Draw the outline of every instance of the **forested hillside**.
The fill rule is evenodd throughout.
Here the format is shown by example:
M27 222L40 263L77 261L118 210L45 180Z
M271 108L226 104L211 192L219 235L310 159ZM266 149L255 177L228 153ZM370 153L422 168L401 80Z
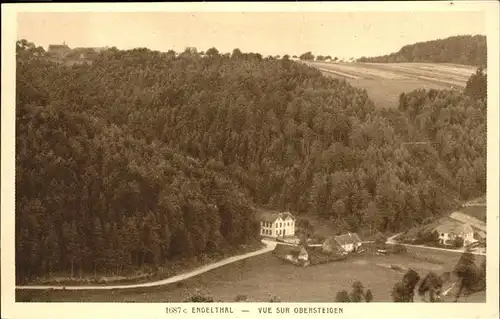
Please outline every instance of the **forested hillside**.
M19 55L17 65L16 178L16 265L18 280L28 280L33 276L57 272L72 274L109 270L119 273L145 264L158 265L176 259L224 250L233 245L251 242L259 234L253 207L265 205L334 221L340 230L395 231L415 225L448 209L459 195L465 198L485 192L486 101L449 91L415 92L402 96L399 110L377 111L365 92L340 81L322 76L319 71L289 60L264 59L258 54L244 54L237 50L231 55L220 55L215 48L208 51L205 57L188 50L179 55L140 49L125 51L113 49L103 53L92 65L61 66L27 54ZM422 138L435 142L425 146L404 144Z
M472 35L464 35L460 36L455 36L444 39L422 42L404 46L397 52L382 56L376 57L363 57L357 60L361 62L386 63L409 62L448 63L470 65L486 67L487 63L487 47L486 36L480 35L470 36Z

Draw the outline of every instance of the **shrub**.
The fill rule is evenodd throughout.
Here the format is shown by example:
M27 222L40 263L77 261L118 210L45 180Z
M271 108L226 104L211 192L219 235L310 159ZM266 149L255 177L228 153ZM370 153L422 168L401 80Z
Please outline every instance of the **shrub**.
M363 301L364 293L364 288L361 282L359 281L355 281L352 285L352 291L349 298L351 302L361 302Z
M371 291L372 290L368 289L365 294L365 301L367 302L371 302L373 300L373 296Z
M407 250L405 246L401 244L397 244L393 247L392 251L394 254L398 254L407 253Z
M392 300L395 302L410 302L410 296L408 293L407 288L405 284L401 282L397 282L394 286L391 293Z
M350 300L348 292L346 290L342 290L338 292L335 299L336 302L350 302Z
M460 237L456 237L453 241L453 246L457 248L460 248L464 246L464 239Z
M214 299L208 293L204 293L197 289L194 293L193 293L187 298L186 298L184 302L201 302L199 303L206 302L214 302Z
M487 77L482 67L477 69L476 73L472 75L468 80L464 92L467 95L472 97L476 99L485 99L487 96Z
M243 294L240 294L235 297L235 302L239 302L246 301L248 300L248 296Z

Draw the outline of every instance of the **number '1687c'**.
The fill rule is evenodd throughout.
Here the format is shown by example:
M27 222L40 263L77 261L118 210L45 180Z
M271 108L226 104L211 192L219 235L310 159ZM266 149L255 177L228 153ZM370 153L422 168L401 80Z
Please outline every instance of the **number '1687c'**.
M167 314L178 314L182 313L182 308L180 307L166 307L165 310Z

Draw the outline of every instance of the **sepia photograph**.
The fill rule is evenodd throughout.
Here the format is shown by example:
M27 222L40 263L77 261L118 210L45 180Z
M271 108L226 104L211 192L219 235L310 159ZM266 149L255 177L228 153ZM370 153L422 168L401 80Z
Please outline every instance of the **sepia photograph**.
M489 237L490 223L498 223L498 184L489 184L488 178L498 181L498 158L491 158L490 147L498 148L498 127L488 125L490 107L498 109L498 100L491 104L491 80L498 85L498 51L491 56L491 44L498 50L498 28L491 37L487 11L499 7L483 1L483 11L453 1L430 10L365 10L355 5L329 10L266 10L264 3L254 7L261 10L123 10L109 3L112 10L85 10L68 4L60 10L48 4L14 12L13 36L8 38L12 65L12 104L2 101L2 142L11 139L12 181L4 179L4 150L2 146L2 220L9 213L12 257L4 260L7 247L2 234L2 265L11 264L13 286L9 293L15 304L70 303L164 303L163 316L243 313L234 305L258 303L266 307L248 308L249 315L344 314L348 303L407 303L486 304L491 290L498 299L498 232ZM4 134L4 107L12 111L12 136ZM12 189L12 209L4 209L4 186Z

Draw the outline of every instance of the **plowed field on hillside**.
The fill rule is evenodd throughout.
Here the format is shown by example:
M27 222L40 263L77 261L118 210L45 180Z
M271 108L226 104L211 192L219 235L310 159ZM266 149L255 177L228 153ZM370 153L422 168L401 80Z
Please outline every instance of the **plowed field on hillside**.
M418 89L447 89L462 90L465 86L468 79L477 69L471 66L448 64L418 63L339 63L305 62L310 66L318 68L324 75L347 80L353 86L366 89L371 98L378 107L392 108L397 106L400 94L404 92L409 92Z

